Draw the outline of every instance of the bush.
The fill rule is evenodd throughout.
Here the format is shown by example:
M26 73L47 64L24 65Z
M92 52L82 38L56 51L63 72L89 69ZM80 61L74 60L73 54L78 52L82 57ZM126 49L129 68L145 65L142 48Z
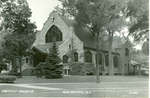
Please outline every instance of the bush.
M28 68L22 71L22 73L23 76L33 76L34 75L33 70L34 69Z
M15 71L11 71L7 74L11 76L17 76L15 77L21 78L21 73L13 72Z
M49 64L51 63L46 63L44 67L43 68L43 72L44 70L43 74L45 77L45 78L49 79L53 79L62 78L62 65L57 64L55 65Z
M3 83L14 83L15 79L16 81L16 76L6 75L1 75L0 78L0 82Z
M35 75L39 78L43 77L43 76L48 79L53 79L62 78L62 65L56 64L57 65L53 65L49 63L45 62L42 62L38 64L35 70Z
M39 78L43 76L44 76L44 66L47 64L45 62L41 62L36 66L35 71L35 75Z
M41 78L43 76L48 79L51 79L62 78L62 65L56 64L58 65L49 65L51 64L46 62L42 62L38 64L35 70L35 75L39 78Z
M4 63L0 62L0 74L3 69L7 69L7 65Z
M95 75L96 70L95 72L95 66L93 64L87 63L72 63L71 65L70 63L71 69L70 74L73 75Z

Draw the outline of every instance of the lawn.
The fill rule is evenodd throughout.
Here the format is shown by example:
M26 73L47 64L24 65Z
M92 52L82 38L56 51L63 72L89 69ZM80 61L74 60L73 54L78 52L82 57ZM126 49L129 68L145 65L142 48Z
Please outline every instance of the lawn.
M91 76L67 76L62 79L42 79L34 77L24 77L19 79L13 84L8 84L6 83L0 84L0 96L3 97L9 97L11 96L16 97L20 96L21 97L65 97L90 97L88 98L95 97L112 97L117 98L115 97L132 98L136 97L141 98L148 98L148 77L138 76L103 76L101 77L101 81L99 84L95 83L95 77Z

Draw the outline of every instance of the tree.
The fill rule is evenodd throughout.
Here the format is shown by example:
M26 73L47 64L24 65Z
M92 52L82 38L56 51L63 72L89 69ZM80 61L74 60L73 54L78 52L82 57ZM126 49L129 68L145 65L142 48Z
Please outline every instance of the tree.
M127 17L130 17L131 22L132 26L131 24L129 28L130 35L132 35L133 36L135 41L139 41L144 40L148 37L148 34L147 34L149 31L149 17L148 19L149 15L149 0L132 0L128 3L127 10L128 10Z
M49 53L46 59L46 61L43 67L44 68L42 68L44 73L42 74L46 77L45 78L55 79L53 78L61 78L62 76L62 65L60 65L61 60L58 55L58 51L57 48L56 43L54 43L52 49L49 49Z
M142 46L142 52L146 55L148 56L149 54L149 40L148 40L144 42Z
M2 22L3 33L4 32L6 33L4 38L3 47L3 53L5 57L9 59L14 59L12 58L18 57L19 59L20 67L20 71L21 73L22 60L22 56L26 54L26 50L31 46L35 38L36 28L35 24L30 21L30 18L32 13L30 9L26 0L2 0L6 2L2 2L2 7L1 16L3 21Z
M79 27L86 28L87 28L93 36L97 41L97 55L101 47L101 49L102 49L103 35L104 31L107 31L104 33L108 33L109 49L109 66L111 70L109 72L110 74L114 74L112 72L112 65L111 58L112 48L112 44L114 33L115 31L120 29L122 27L121 23L122 25L124 22L124 18L120 16L122 9L123 11L125 4L126 6L126 1L116 0L64 0L60 0L63 4L63 12L69 13L70 15L70 16L74 17L77 23L77 24L74 26L76 31ZM99 67L98 63L96 65L97 73L97 81L99 81ZM97 56L97 62L98 62L99 59Z

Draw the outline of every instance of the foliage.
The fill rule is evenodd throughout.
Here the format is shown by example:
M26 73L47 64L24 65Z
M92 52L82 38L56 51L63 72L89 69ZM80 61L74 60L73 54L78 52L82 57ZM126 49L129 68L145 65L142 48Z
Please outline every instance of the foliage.
M7 2L3 4L2 14L3 20L3 25L6 31L7 29L8 31L10 33L5 36L5 41L3 45L4 49L6 52L10 52L7 54L13 54L11 55L19 56L23 55L26 49L29 48L34 40L35 32L35 28L36 26L32 23L31 22L29 18L31 17L31 11L28 6L25 0L17 0L17 5L16 2Z
M39 78L43 76L44 74L44 68L46 65L46 63L44 62L40 62L36 67L35 71L35 75Z
M70 63L71 69L70 74L73 75L94 75L95 73L95 68L93 64L83 63Z
M149 40L148 40L144 42L142 48L142 50L145 55L149 55Z
M104 29L102 28L108 27L108 26L111 21L111 20L118 19L121 11L121 9L122 11L125 5L125 2L123 2L115 0L66 0L69 2L63 2L64 8L65 6L64 10L70 14L75 17L75 19L80 26L84 27L88 27L92 32L93 33L98 33Z
M7 69L7 65L3 62L1 60L0 65L0 74L3 69Z
M36 28L35 24L30 21L31 14L32 14L30 9L26 0L3 0L2 5L2 10L1 14L2 20L2 27L3 29L4 27L3 32L7 33L5 35L3 45L2 43L3 53L4 57L8 59L12 59L17 56L18 57L21 59L21 57L25 54L27 49L30 48L30 47L35 39L35 32L36 34L35 28ZM21 60L19 61L21 62ZM21 65L21 63L19 64Z
M57 48L55 42L52 48L53 49L49 49L49 53L46 59L46 62L40 63L37 67L37 72L39 73L37 73L40 78L41 76L39 75L42 75L46 77L44 78L53 79L58 78L62 78L62 65L60 65L61 59L59 58Z
M125 24L125 17L124 17L120 14L124 12L123 11L127 3L125 2L127 1L115 0L66 0L68 1L59 0L63 2L64 9L64 13L65 11L75 18L76 22L75 26L74 27L76 32L78 29L79 28L83 28L87 29L88 33L90 32L97 41L97 54L99 50L103 45L103 36L106 35L108 36L109 46L109 65L112 65L111 59L112 45L113 38L115 31L117 31L121 30L122 26L123 28ZM97 57L97 61L99 60ZM96 68L98 69L100 68ZM98 70L97 71L98 74ZM107 32L104 32L105 31Z
M129 28L130 34L131 35L134 37L135 41L138 41L143 40L148 37L148 34L147 34L149 31L149 21L148 16L149 12L147 11L149 11L148 7L149 9L149 4L148 2L150 1L146 0L133 0L129 2L128 5L128 10L127 17L130 17L131 19L132 24Z
M15 76L7 75L1 75L0 78L0 83L13 83L16 79L16 77Z

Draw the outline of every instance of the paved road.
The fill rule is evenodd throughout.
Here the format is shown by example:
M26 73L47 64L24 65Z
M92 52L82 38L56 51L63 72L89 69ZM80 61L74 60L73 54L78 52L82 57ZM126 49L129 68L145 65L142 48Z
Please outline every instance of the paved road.
M104 78L105 81L100 81L102 82L98 84L93 82L82 82L78 83L72 82L68 83L62 82L64 83L55 82L57 83L47 83L49 82L43 83L33 82L32 80L32 83L24 83L6 84L0 84L0 97L8 97L12 96L17 97L29 97L27 96L34 97L75 97L90 97L88 98L95 97L112 97L117 98L115 97L132 98L148 98L148 78L146 77L142 78L134 77L122 77L122 81L118 81L118 78L120 78L120 77L116 77L116 79L111 77L106 77L109 79Z

